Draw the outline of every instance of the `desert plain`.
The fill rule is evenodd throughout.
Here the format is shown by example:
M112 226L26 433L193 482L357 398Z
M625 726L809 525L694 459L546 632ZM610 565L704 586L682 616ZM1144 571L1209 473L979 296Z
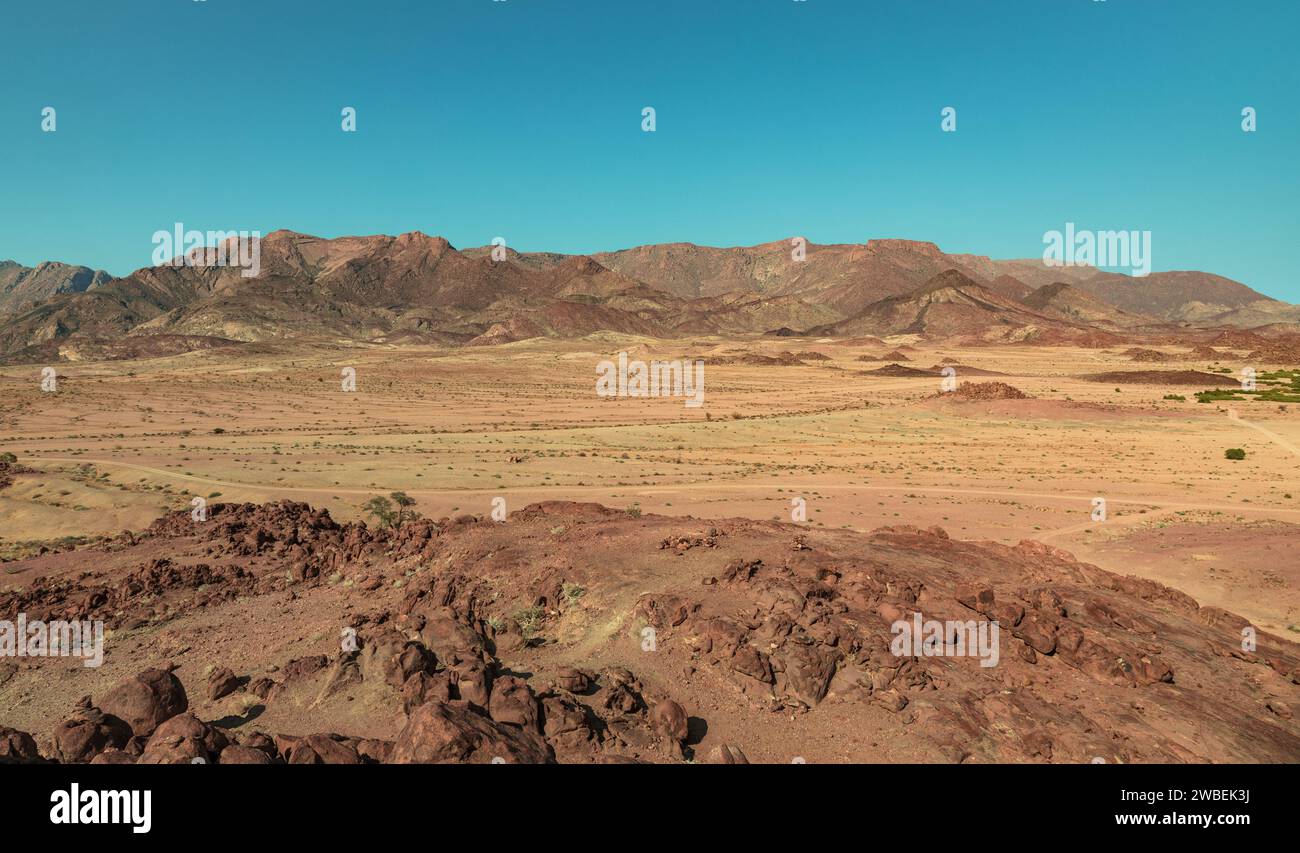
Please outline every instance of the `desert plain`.
M883 528L941 529L952 540L1011 546L1030 539L1117 575L1157 582L1291 644L1300 628L1300 407L1259 401L1201 403L1177 371L1236 373L1242 366L1229 350L1210 360L1171 346L1159 365L1135 365L1122 347L942 346L905 335L882 341L783 337L656 339L600 333L575 340L532 340L482 347L360 345L319 340L256 344L149 359L58 364L56 392L43 391L38 366L0 366L0 453L13 453L21 470L0 493L0 593L18 594L29 584L113 574L123 531L143 531L168 512L183 525L197 496L211 505L293 501L326 511L336 523L369 521L362 507L373 497L405 492L421 517L499 530L491 547L454 556L490 563L513 540L514 513L534 505L595 504L628 523L711 541L737 525L783 539L836 542ZM535 616L515 649L497 648L499 672L552 675L560 667L634 669L645 695L677 695L691 715L690 756L742 744L751 761L1027 760L1052 756L933 745L906 736L906 722L889 703L795 702L798 713L768 708L749 691L718 687L691 663L643 653L643 632L655 600L722 569L643 553L563 542L566 523L557 523L529 557L569 579L538 607L507 593L488 622ZM364 624L366 610L399 600L422 568L382 576L323 571L308 585L286 581L275 595L240 594L204 601L202 583L110 631L104 666L88 669L74 659L27 659L0 674L3 724L34 733L146 666L174 667L199 718L278 731L335 730L381 741L397 734L402 719L378 698L335 707L329 686L307 699L264 704L246 692L201 699L217 663L250 680L301 659L338 656L339 625ZM639 359L700 358L706 365L705 404L691 409L679 398L602 398L595 393L596 364L622 350ZM1279 697L1289 732L1270 757L1297 759L1289 707ZM1128 761L1199 757L1194 750L1127 755ZM940 366L952 366L958 391L945 391ZM1142 379L1098 381L1087 376L1117 371ZM345 369L355 371L355 391L343 390ZM1245 459L1226 459L1225 448L1243 448Z

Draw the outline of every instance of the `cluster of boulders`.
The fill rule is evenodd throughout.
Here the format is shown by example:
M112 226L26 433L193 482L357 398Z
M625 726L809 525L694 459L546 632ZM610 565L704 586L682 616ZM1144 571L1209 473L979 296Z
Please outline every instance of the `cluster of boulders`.
M264 504L213 504L206 507L206 519L196 522L188 509L161 516L144 532L143 537L198 537L208 558L257 558L273 567L286 569L292 581L305 581L404 558L429 558L436 549L438 538L447 531L463 525L487 523L473 514L437 519L417 518L396 526L368 526L363 522L337 523L325 509L316 509L305 503L283 500ZM113 543L120 547L135 544L142 537L126 532Z
M606 755L680 759L688 733L685 713L676 701L648 689L628 670L615 667L593 672L563 666L538 691L530 681L505 669L496 655L500 647L519 648L523 640L516 626L497 627L478 616L481 602L473 579L451 572L410 590L390 625L374 631L366 642L383 664L366 668L379 671L388 684L399 688L410 719L395 748L395 757L428 756L426 727L436 730L476 712L494 725L475 719L471 736L445 744L456 752L456 760L470 760L489 745L504 760L524 760L557 753L563 760L597 760ZM550 593L554 602L561 596L558 588Z
M1104 736L1108 723L1042 699L1053 691L1057 662L1099 684L1132 689L1175 683L1175 668L1162 652L1170 640L1199 651L1200 641L1170 634L1170 628L1130 602L1146 602L1201 622L1215 617L1187 596L1155 582L1113 575L1035 541L1014 546L953 542L942 529L902 526L875 530L870 539L883 558L875 562L845 561L807 546L776 565L755 559L732 560L718 575L704 578L704 596L658 593L641 596L634 615L655 630L659 647L685 651L693 665L713 666L747 695L785 711L806 711L830 697L874 702L908 722L927 721L923 735L953 760L1051 760L1053 744L1059 761L1110 749ZM909 645L900 650L890 644L897 624L914 620L958 625L999 623L998 656L983 667L975 655L955 656L952 647L919 653ZM1266 664L1294 683L1300 679L1293 656L1238 653L1228 635L1219 653ZM1147 756L1167 760L1187 758L1174 748L1147 743ZM1266 708L1278 718L1289 718L1290 709L1278 699ZM903 572L893 567L911 561L933 568ZM893 549L908 558L887 559ZM1032 686L1025 696L1005 697Z
M190 510L175 511L158 519L144 532L147 537L198 536L210 558L266 558L286 567L290 576L297 581L315 578L359 561L380 549L374 546L375 533L361 523L337 524L325 509L315 509L305 503L284 500L265 504L214 504L206 508L206 517L196 521ZM134 544L135 536L123 534L129 544Z
M707 534L694 536L688 535L676 535L668 537L662 540L659 546L660 550L670 550L678 554L682 554L691 549L699 547L714 548L718 547L718 541L722 534L717 528L711 528Z
M373 763L616 761L680 760L688 755L691 724L682 705L649 689L627 669L613 667L594 672L563 666L538 690L528 679L505 668L497 657L493 627L466 610L455 579L444 576L409 594L399 614L384 614L357 634L355 645L336 656L314 655L290 661L271 677L242 678L226 667L214 667L207 676L207 698L212 701L242 690L267 704L309 696L315 704L370 691L406 714L406 723L393 741L350 737L327 732L293 736L225 728L200 720L191 711L185 690L171 666L149 669L120 683L95 703L87 696L53 731L51 760L63 763ZM0 729L0 761L42 761L29 734ZM716 757L725 763L737 763L744 754L730 747Z
M502 673L463 682L447 669L430 672L432 655L403 653L393 672L414 668L401 686L409 711L406 723L394 741L321 733L296 736L224 728L201 720L189 711L186 693L170 668L148 669L121 683L94 705L88 696L52 731L50 754L42 756L31 734L0 726L0 764L41 762L111 764L261 763L355 764L366 763L553 763L558 755L569 761L637 761L678 758L691 730L685 710L671 699L648 703L641 684L624 669L594 675L574 670L561 672L555 684L539 695L521 677ZM587 705L580 696L605 693L599 704Z
M1028 663L1036 663L1039 655L1052 655L1098 680L1123 685L1143 685L1158 682L1173 682L1173 671L1160 657L1071 621L1060 596L1049 588L1030 590L1032 601L1022 601L1013 596L1004 595L1000 600L992 587L968 585L957 589L956 599L967 608L999 623L1000 627L1022 642L1017 652ZM1139 616L1129 614L1114 603L1092 600L1085 603L1087 613L1099 621L1153 635L1157 626Z
M164 514L142 533L124 532L102 546L108 552L126 550L152 539L193 539L202 563L164 557L149 558L125 574L107 580L94 573L32 578L20 588L0 592L0 612L24 612L38 619L101 619L111 627L131 628L246 595L281 589L291 584L349 574L364 575L367 568L401 559L427 560L437 546L438 537L447 529L479 521L473 515L436 522L423 518L396 528L368 528L364 523L337 524L326 511L303 503L283 501L265 504L214 504L205 508L206 516L198 521L189 509ZM364 589L376 589L380 578L369 574Z
M252 574L237 566L211 566L207 563L179 564L167 558L153 558L118 579L98 584L94 576L35 577L25 587L0 593L0 612L25 612L31 619L101 620L110 625L131 628L168 614L175 615L166 596L171 593L186 592L188 607L203 607L230 600L253 589L257 582Z
M1300 675L1296 645L1260 633L1258 649L1242 645L1248 622L1152 581L1112 574L1041 543L954 542L941 528L885 527L864 535L736 520L691 524L590 505L549 502L518 509L507 526L472 516L408 522L395 529L338 524L304 504L217 506L198 535L188 514L167 516L143 536L195 536L208 553L203 564L153 558L96 587L91 576L29 583L22 608L0 596L0 605L53 617L124 610L127 619L156 614L175 595L218 603L233 594L283 589L285 566L304 565L303 579L338 571L358 590L385 592L349 600L347 636L336 653L307 655L250 675L214 665L198 690L241 711L213 722L198 718L171 666L144 670L95 700L84 698L47 738L0 727L0 762L252 763L749 761L734 744L694 752L706 725L685 710L718 699L714 731L726 731L728 705L757 714L770 755L773 722L798 718L826 703L855 703L829 711L907 733L918 754L958 761L1113 761L1251 760L1300 752L1291 706ZM917 620L953 625L998 623L997 661L958 652L947 627L938 648L892 643L899 625ZM605 657L601 666L555 654L598 617L601 631L612 614L620 619L607 648L633 657ZM626 565L651 591L610 615L604 565ZM312 720L295 735L252 730L268 720ZM340 735L363 717L386 738ZM639 675L612 662L636 660Z
M695 601L676 595L645 595L637 602L636 615L656 631L659 641L668 641L677 630L695 658L728 672L745 692L762 697L776 704L798 709L809 709L824 699L841 657L857 649L852 628L840 618L841 607L835 605L822 580L802 578L786 566L768 567L760 560L736 560L725 566L720 578L707 578L707 586L744 590L746 606L741 612L718 611L709 600Z

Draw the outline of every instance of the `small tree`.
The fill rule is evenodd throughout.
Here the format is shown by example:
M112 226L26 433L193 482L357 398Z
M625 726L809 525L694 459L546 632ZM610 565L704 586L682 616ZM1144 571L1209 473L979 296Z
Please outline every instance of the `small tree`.
M17 462L17 458L16 455L10 452L0 453L0 463L6 463L13 464Z
M1244 460L1246 454L1243 448L1230 448L1225 450L1225 458L1232 460Z
M362 508L363 512L375 518L382 527L393 527L396 517L392 503L389 499L381 496L376 496L368 501Z
M402 491L395 491L390 494L391 500L398 506L396 517L396 526L401 526L405 521L414 520L419 517L417 512L410 508L415 505L415 500Z

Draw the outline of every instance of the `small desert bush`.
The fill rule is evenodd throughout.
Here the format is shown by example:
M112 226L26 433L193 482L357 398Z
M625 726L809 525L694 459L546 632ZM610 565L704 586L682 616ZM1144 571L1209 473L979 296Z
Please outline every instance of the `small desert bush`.
M531 639L540 627L545 617L545 610L537 604L520 610L513 615L515 620L519 625L524 639Z
M575 603L584 595L586 591L585 587L575 583L566 583L562 584L562 593L567 602L571 604Z

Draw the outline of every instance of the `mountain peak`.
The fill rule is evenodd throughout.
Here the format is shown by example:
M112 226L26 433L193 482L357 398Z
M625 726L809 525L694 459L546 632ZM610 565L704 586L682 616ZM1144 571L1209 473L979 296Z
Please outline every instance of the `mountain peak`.
M917 294L926 294L947 289L959 289L977 287L982 290L986 288L957 269L949 268L933 277L917 290Z
M865 247L868 252L911 252L936 257L943 256L943 252L935 243L928 241L921 241L898 238L876 238L868 240Z

